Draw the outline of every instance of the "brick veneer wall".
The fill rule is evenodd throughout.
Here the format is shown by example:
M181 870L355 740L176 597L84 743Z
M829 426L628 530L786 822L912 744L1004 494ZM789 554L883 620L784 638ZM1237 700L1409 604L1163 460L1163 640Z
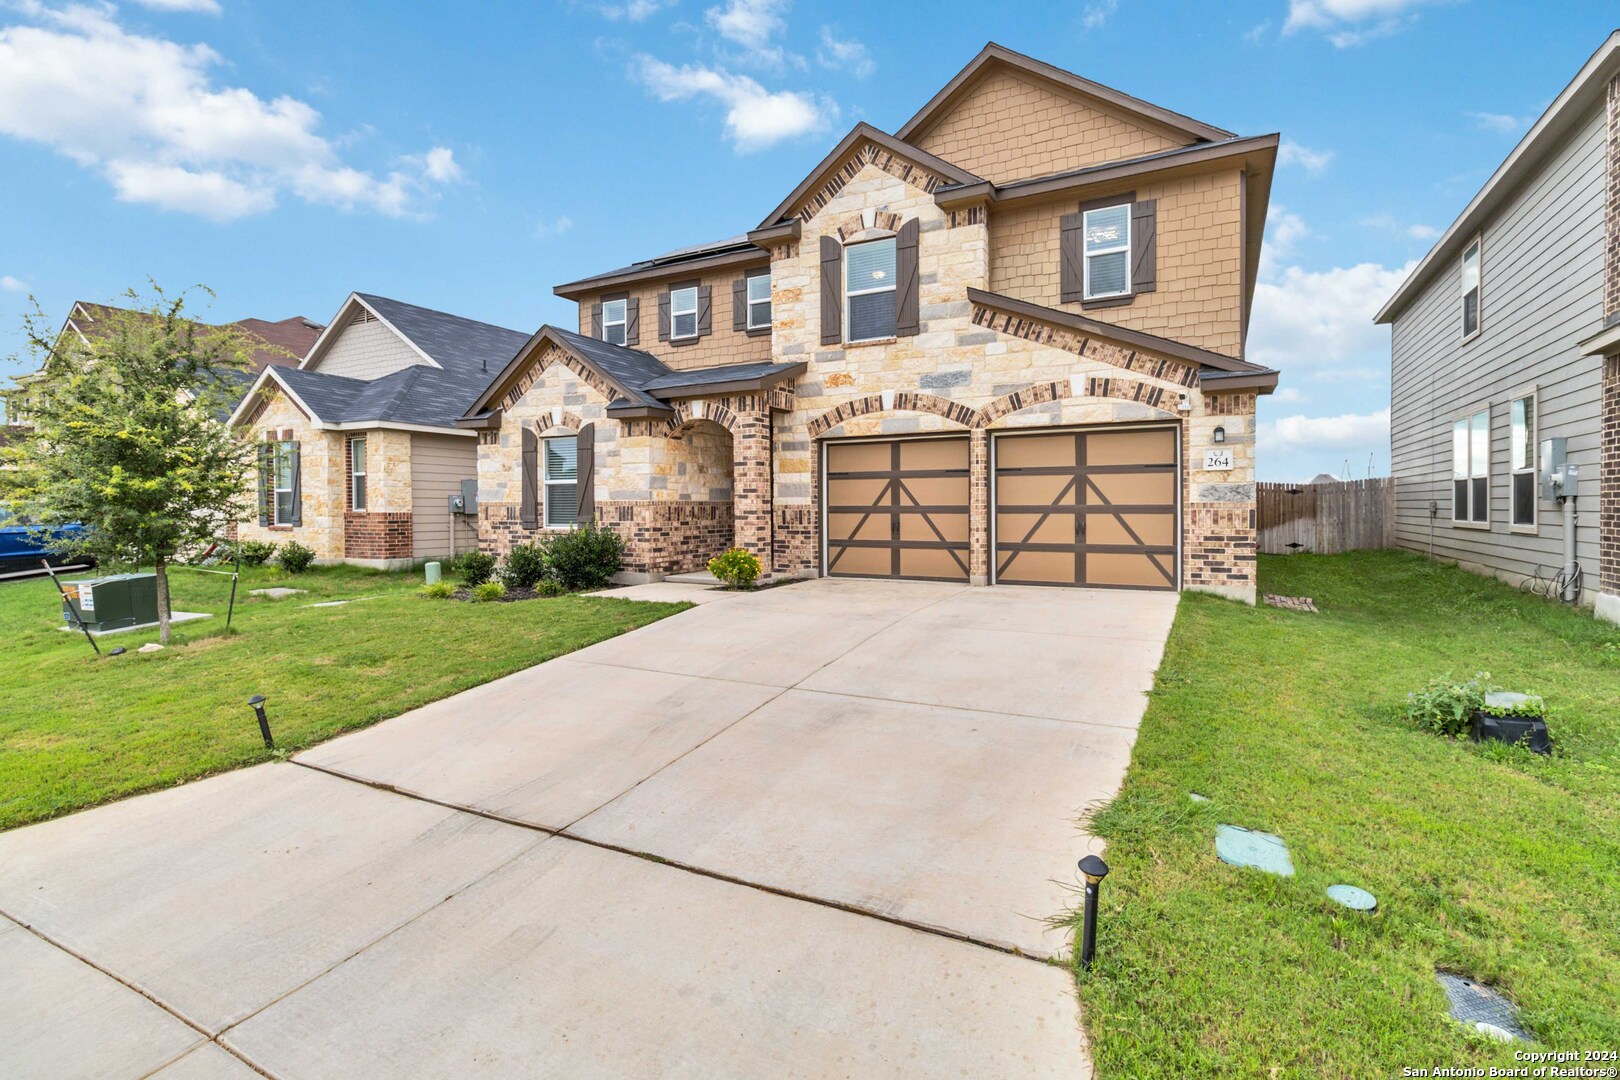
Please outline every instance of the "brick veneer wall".
M1605 357L1602 391L1599 514L1599 587L1601 592L1620 596L1620 356Z
M712 557L732 546L734 528L732 506L729 502L691 501L608 500L596 503L596 523L619 534L625 541L624 572L658 575L692 572L703 569ZM516 546L556 534L556 530L524 529L518 504L480 504L479 511L480 549L500 558Z
M413 516L410 512L350 511L344 513L344 557L348 559L411 559L413 554Z

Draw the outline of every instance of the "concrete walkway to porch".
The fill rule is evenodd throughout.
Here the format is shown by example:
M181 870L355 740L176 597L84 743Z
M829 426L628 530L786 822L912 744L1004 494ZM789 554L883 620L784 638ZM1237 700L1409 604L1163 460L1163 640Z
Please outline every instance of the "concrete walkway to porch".
M0 987L0 1076L226 1077L275 1076L967 1075L1077 1076L1088 1072L1068 971L1056 964L1069 945L1046 921L1073 903L1074 861L1093 846L1075 824L1084 807L1118 788L1175 607L1175 595L825 579L716 601L299 754L294 763L261 766L0 835L0 964L15 975Z

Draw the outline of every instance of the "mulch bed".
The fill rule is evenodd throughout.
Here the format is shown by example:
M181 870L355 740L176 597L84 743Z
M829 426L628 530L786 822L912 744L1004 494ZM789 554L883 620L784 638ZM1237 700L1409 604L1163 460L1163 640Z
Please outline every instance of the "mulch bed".
M496 600L483 602L503 603L544 598L548 598L537 590L530 588L518 588L508 587L503 595ZM472 589L466 586L461 586L456 589L453 598L462 601L471 602Z

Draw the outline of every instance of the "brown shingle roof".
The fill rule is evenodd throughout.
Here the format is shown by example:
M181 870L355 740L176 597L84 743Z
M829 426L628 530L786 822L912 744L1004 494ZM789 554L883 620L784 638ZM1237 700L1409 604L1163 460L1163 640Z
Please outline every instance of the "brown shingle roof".
M296 366L311 349L323 326L299 315L278 321L249 318L225 325L240 328L263 342L263 347L254 349L248 356L254 375L269 366ZM109 305L80 301L75 304L68 323L88 338L94 336L96 317L123 310Z

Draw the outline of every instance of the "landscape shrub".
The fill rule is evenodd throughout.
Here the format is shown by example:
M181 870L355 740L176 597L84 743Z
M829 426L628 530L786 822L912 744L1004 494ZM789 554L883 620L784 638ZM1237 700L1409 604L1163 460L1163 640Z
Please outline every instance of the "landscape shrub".
M473 550L461 554L452 561L451 569L468 587L474 587L492 579L497 563L496 557L481 551Z
M569 591L603 588L610 583L610 578L623 567L624 541L615 531L587 525L551 538L545 548L547 576Z
M534 588L546 574L546 550L541 544L522 544L514 547L509 551L500 572L500 579L509 588Z
M539 596L549 598L567 595L567 590L553 578L543 578L537 586L536 590Z
M281 567L289 573L296 574L301 573L308 569L315 557L313 550L295 541L289 541L282 545L277 561Z
M501 599L506 594L506 587L499 581L491 580L472 588L470 598L472 602L489 602Z
M1473 713L1484 706L1485 694L1501 689L1490 683L1490 673L1478 671L1472 679L1461 681L1448 674L1432 680L1421 689L1408 695L1406 718L1419 726L1446 736L1460 736L1469 730Z
M241 564L255 566L264 565L274 554L278 545L272 542L248 540L239 543L239 553Z
M454 586L447 582L441 581L422 586L419 592L422 597L430 599L448 599L454 596L455 592Z
M754 555L743 548L732 548L710 560L708 564L709 571L729 588L736 589L750 589L762 572L761 561Z

